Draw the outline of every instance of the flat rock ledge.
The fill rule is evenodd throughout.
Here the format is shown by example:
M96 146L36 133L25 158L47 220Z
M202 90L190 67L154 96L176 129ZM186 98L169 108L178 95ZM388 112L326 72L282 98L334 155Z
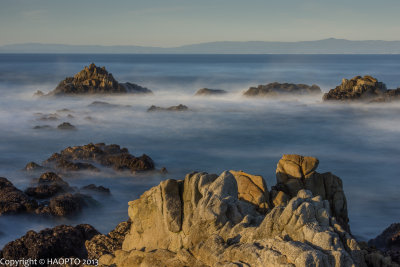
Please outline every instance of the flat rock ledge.
M248 174L242 171L226 171L219 175L197 172L187 174L184 180L166 180L147 191L138 199L130 202L128 211L130 222L116 227L117 237L98 235L85 243L89 255L99 258L100 266L268 266L375 266L399 266L387 256L378 251L373 252L353 238L348 225L347 206L341 179L330 173L321 174L317 172L318 162L317 158L294 155L284 155L277 165L277 184L269 190L262 176Z
M312 95L321 94L321 88L317 85L296 84L288 83L281 83L275 82L264 85L258 85L258 87L251 87L243 93L244 96L253 97L274 97L292 95L296 96L301 95Z

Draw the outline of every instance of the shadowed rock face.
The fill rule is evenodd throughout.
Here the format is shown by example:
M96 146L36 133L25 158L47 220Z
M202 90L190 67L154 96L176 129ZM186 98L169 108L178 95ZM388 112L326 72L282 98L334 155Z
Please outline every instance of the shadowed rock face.
M222 95L228 93L225 90L217 89L201 88L203 89L199 89L195 94L195 96L207 96L218 95Z
M0 215L5 214L13 213L30 212L34 211L38 205L36 201L31 199L25 194L20 190L15 187L7 178L0 177Z
M278 165L277 173L278 185L274 188L284 188L286 200L281 196L279 201L273 201L279 194L271 194L261 176L252 175L239 171L225 172L220 175L195 172L187 175L184 180L167 180L145 192L139 199L129 202L128 212L131 222L130 230L126 232L121 248L112 248L106 236L98 237L85 243L90 255L100 257L100 266L190 266L336 266L373 266L377 267L396 266L390 259L384 258L380 253L372 255L366 250L362 249L355 239L341 226L337 219L344 214L334 213L336 199L329 196L342 193L341 183L334 186L332 176L318 176L322 183L332 185L330 188L310 186L308 191L301 186L297 187L291 185L293 179L306 180L316 176L317 158L288 155L282 158ZM260 204L269 208L261 210Z
M5 245L2 251L2 257L6 259L38 259L57 258L61 257L65 258L70 257L77 257L81 259L87 259L87 252L84 245L86 240L88 240L100 233L91 226L86 224L82 224L75 227L63 225L57 226L53 228L43 230L39 232L31 231L28 232L22 237Z
M400 264L400 223L395 223L391 225L375 238L368 241L369 245L373 246L385 252L385 256L386 255L390 256L393 260Z
M251 87L242 95L247 96L267 96L271 97L283 95L301 95L320 94L321 90L319 86L315 85L311 85L311 86L303 84L279 83L276 82L265 85L260 85L257 87Z
M386 85L375 78L370 76L357 76L349 80L347 79L343 79L341 84L324 95L323 98L324 101L336 100L341 101L357 101L380 102L386 102L398 99L400 95L400 89L394 90L387 90Z
M132 83L118 83L114 78L111 73L108 73L105 67L98 67L92 63L89 67L85 67L83 70L78 73L73 77L68 77L64 80L60 82L56 88L51 92L47 95L57 96L64 95L77 95L100 94L116 94L131 93L146 94L152 92L148 89Z
M105 145L104 143L94 144L91 143L83 146L79 146L69 147L63 150L59 153L54 153L50 158L43 162L43 165L57 169L67 171L90 170L99 170L89 162L97 163L107 167L111 167L117 170L129 170L132 172L136 172L154 170L154 164L151 158L144 154L140 157L136 157L130 154L126 148L121 149L119 145L111 144L113 145ZM78 162L83 161L85 162Z

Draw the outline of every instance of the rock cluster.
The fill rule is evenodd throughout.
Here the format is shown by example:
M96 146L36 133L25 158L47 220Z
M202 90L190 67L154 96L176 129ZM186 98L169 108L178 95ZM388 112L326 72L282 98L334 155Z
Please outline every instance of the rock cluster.
M335 100L344 101L355 101L384 102L393 100L400 97L400 89L394 90L387 90L385 83L379 82L376 78L369 76L357 76L349 80L347 79L343 79L341 84L335 88L330 90L328 93L324 94L323 99L325 101Z
M199 89L195 94L195 96L207 96L218 95L222 95L227 93L227 91L219 89L215 89L203 88L201 89Z
M148 112L159 111L185 111L189 110L187 106L182 104L180 104L176 106L173 106L166 108L153 105L147 110Z
M400 223L395 223L391 225L375 238L370 240L368 243L372 246L377 248L381 250L387 255L391 257L392 259L398 263L400 263Z
M132 172L137 172L154 170L154 164L152 159L148 156L144 154L140 157L136 157L130 154L127 148L120 148L120 146L115 144L107 145L103 143L95 144L90 143L86 145L80 146L69 147L63 150L59 153L55 153L42 164L46 166L54 168L58 170L67 171L90 170L99 170L92 164L96 163L107 167L111 167L117 170L129 170Z
M315 171L318 164L318 159L287 154L278 164L277 173L277 184L270 192L261 176L252 175L239 171L227 171L219 175L195 172L187 175L184 180L166 180L146 192L138 199L130 202L128 212L131 222L130 230L126 232L121 248L112 245L107 236L99 236L85 243L89 255L100 258L100 266L296 266L398 266L389 259L378 253L373 255L363 248L341 224L347 227L347 210L340 178L332 175L318 175ZM287 197L284 202L284 197L278 197L281 193Z
M7 178L0 177L0 215L5 214L14 213L29 212L33 212L38 206L37 202L29 197L20 190L15 187Z
M271 97L283 95L305 95L320 94L321 90L319 86L315 85L311 85L286 83L282 83L274 82L275 83L270 83L266 85L260 85L257 87L251 87L242 94L245 96L264 96Z
M114 78L111 73L108 73L105 67L98 67L92 63L89 67L85 67L83 70L78 73L73 77L68 77L64 80L60 82L56 88L51 92L47 95L56 96L64 95L99 94L118 94L129 93L146 94L152 92L148 89L132 83L118 83Z

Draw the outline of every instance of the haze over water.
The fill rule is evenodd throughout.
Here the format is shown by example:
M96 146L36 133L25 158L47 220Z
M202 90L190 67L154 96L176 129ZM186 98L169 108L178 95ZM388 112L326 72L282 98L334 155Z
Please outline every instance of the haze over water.
M129 149L133 155L148 154L155 162L157 168L166 167L169 172L168 176L140 174L116 173L110 170L98 174L84 173L62 178L75 187L93 183L111 188L112 197L96 197L100 208L84 210L81 215L72 218L52 220L37 216L0 216L0 225L3 233L0 237L0 246L24 234L29 229L38 230L59 224L89 223L105 234L127 218L127 202L137 198L146 190L167 178L183 179L186 173L197 171L216 173L232 169L263 175L269 188L276 184L275 173L276 165L282 154L299 154L317 157L320 161L319 172L330 171L342 178L347 199L352 233L364 240L374 237L392 223L399 221L400 204L398 190L400 186L400 145L398 141L400 132L400 104L340 105L321 103L321 97L283 100L248 98L241 97L241 93L249 87L272 82L285 82L318 84L324 92L340 84L342 78L351 78L357 75L371 75L386 83L388 88L397 88L400 84L400 55L4 55L0 59L0 176L6 177L21 189L25 189L33 176L20 171L28 161L34 161L39 163L68 146L102 142L118 144ZM154 92L154 96L104 96L73 98L66 97L40 99L32 96L36 90L51 91L65 76L72 76L91 62L107 68L119 82L133 82L149 88ZM196 90L204 87L228 90L229 94L222 97L201 98L193 96ZM191 110L187 112L145 112L150 105L168 106L186 104ZM55 127L66 120L77 127L78 131L34 130L34 126L47 124ZM68 113L59 113L60 121L39 121L36 113L53 113L64 108L70 109L74 118L67 118ZM96 100L122 105L114 108L87 107Z

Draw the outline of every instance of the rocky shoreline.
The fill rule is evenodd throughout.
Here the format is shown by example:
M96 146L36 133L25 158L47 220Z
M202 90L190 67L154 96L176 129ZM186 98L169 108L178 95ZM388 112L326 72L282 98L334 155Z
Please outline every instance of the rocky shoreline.
M30 257L41 255L48 257L60 257L60 242L66 256L99 259L99 266L375 266L399 266L399 225L393 225L381 235L367 243L358 241L351 235L346 200L341 179L333 174L316 172L319 162L316 158L296 155L284 155L277 164L276 175L277 183L269 189L263 177L246 173L242 171L226 171L219 175L202 172L189 173L183 180L168 179L147 191L138 199L129 202L128 214L129 220L121 223L107 235L100 234L90 225L66 226L59 226L36 233L31 231L21 238L7 244L1 252L3 258ZM47 239L54 233L62 233L63 243L58 239Z

